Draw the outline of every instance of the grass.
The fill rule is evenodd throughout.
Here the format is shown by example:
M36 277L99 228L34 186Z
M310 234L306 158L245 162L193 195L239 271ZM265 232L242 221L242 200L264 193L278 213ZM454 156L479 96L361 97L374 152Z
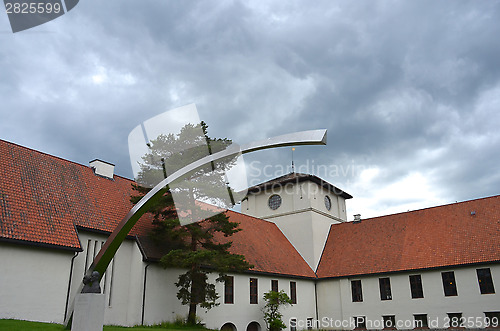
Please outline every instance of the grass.
M22 331L40 330L41 331L59 331L63 330L63 326L59 324L44 323L34 322L21 321L17 320L0 320L0 330L5 331L9 330Z
M6 319L0 320L0 331L30 331L34 330L43 331L63 331L64 329L61 324L34 322ZM126 330L135 331L147 331L160 330L181 331L207 331L207 329L200 326L192 326L182 325L178 323L170 323L166 322L159 325L151 326L122 327L118 326L104 326L104 331L122 331Z

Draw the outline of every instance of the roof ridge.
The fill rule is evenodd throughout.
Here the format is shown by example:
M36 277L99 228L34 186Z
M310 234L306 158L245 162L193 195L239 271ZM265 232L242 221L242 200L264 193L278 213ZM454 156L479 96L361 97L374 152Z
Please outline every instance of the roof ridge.
M226 212L231 212L245 217L254 220L264 222L270 225L284 237L285 241L289 247L295 251L304 264L314 275L314 277L309 277L312 278L317 278L317 275L315 270L309 265L300 252L292 243L282 230L281 230L277 224L271 221L256 217L239 212L231 210L227 210Z
M493 195L474 199L460 201L444 204L428 207L424 207L419 209L411 210L389 214L377 216L362 219L363 222L373 220L390 217L398 215L410 214L411 213L434 209L449 207L455 205L461 205L472 202L495 198L500 198L500 194L495 194L497 195ZM353 223L350 221L346 222L340 223L338 224L349 223ZM334 225L338 225L336 224L331 224Z
M0 138L0 144L3 143L21 148L27 150L34 152L56 159L73 164L79 166L86 168L91 168L86 165L64 158L60 156L50 154L46 152L40 151L36 149L29 147L21 145L20 144L9 141ZM121 178L135 183L135 180L123 176L121 175L115 174L113 175ZM111 162L106 161L102 161L104 162L109 163Z
M289 183L295 182L298 183L306 181L310 181L322 187L327 189L332 192L336 195L340 195L346 199L352 198L352 196L348 193L326 180L314 174L308 174L291 172L287 174L280 176L252 186L248 188L248 193L252 193L259 192L263 189L264 190L273 189L274 187L278 187L285 186Z
M231 209L227 209L226 212L232 212L255 220L264 221L268 223L270 223L275 225L277 224L273 222L265 219L260 218L246 214L245 213L236 211Z

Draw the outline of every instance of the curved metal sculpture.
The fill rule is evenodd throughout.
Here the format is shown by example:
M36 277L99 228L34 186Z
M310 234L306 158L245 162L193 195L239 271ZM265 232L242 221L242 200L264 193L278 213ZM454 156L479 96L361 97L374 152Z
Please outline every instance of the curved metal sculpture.
M205 157L194 162L182 168L166 178L149 191L127 214L108 238L91 265L87 271L85 277L90 277L94 271L99 272L100 280L124 239L139 219L150 207L153 203L167 191L167 185L183 176L208 164L215 161L240 154L244 154L260 150L280 147L302 145L326 145L326 130L310 130L283 135L239 146L233 145L222 151ZM72 303L69 308L65 324L67 327L69 325L74 308ZM77 292L77 294L83 289L83 282Z

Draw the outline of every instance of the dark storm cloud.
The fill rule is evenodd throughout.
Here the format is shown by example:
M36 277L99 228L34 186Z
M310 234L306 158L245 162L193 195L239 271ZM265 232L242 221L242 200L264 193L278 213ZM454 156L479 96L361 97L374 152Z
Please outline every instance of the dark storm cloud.
M315 92L306 98L302 119L313 126L325 126L329 129L330 153L345 167L350 159L365 165L374 164L390 170L379 177L380 185L398 181L411 171L419 170L433 175L436 184L447 188L445 193L458 199L472 198L479 193L478 182L494 181L482 188L483 194L493 194L498 186L498 176L490 176L496 172L491 151L498 147L498 139L494 138L481 145L470 142L464 150L462 141L475 133L484 136L483 129L477 124L469 124L481 112L476 103L487 90L499 84L499 72L500 44L493 40L499 32L498 19L498 2L491 2L479 9L476 3L438 3L378 3L369 8L348 8L338 15L338 21L331 17L320 30L313 24L306 26L304 33L294 33L295 38L287 44L288 53L280 54L280 64L289 72L299 77L314 76ZM489 111L486 121L498 123L498 116ZM470 150L476 157L467 161L461 151ZM441 149L442 157L429 158L428 154ZM292 118L282 124L287 127L298 127ZM480 178L483 172L487 178ZM486 161L484 155L490 155Z
M379 213L398 204L411 207L439 202L469 199L498 193L500 181L496 168L500 140L498 132L500 83L499 2L441 1L373 1L369 2L293 1L282 2L204 1L131 1L105 1L97 7L88 2L81 3L67 15L25 33L0 35L0 63L1 67L0 98L2 105L1 138L82 163L98 157L117 164L117 173L131 177L126 143L128 134L137 124L164 111L193 102L197 104L201 118L207 122L211 136L232 138L235 142L243 143L293 131L321 128L328 129L328 147L297 148L294 163L313 173L312 163L328 168L319 175L343 187ZM247 156L246 160L254 166L273 165L271 174L252 174L263 181L291 164L291 149L280 149ZM379 191L391 195L407 183L418 183L419 179L425 182L416 194L402 197L378 196ZM8 30L7 17L0 17L0 29ZM419 198L418 194L433 196Z

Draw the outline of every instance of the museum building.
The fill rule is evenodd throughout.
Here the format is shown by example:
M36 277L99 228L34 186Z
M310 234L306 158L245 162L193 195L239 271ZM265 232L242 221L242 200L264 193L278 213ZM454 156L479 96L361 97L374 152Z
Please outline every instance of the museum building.
M318 328L323 329L444 328L457 325L472 329L498 325L500 317L500 244L500 195L362 220L359 215L348 221L345 202L353 196L314 175L291 173L250 188L241 205L241 212L226 211L231 220L239 223L242 230L231 237L232 252L244 255L253 268L244 273L232 274L225 283L217 283L220 305L208 311L198 308L199 319L209 328L258 331L266 328L262 312L264 292L283 289L295 303L282 312L289 331ZM110 234L131 208L132 180L115 175L113 165L97 159L86 166L8 142L0 140L0 318L63 323L85 272ZM156 324L186 316L188 309L176 297L177 289L174 283L182 270L162 268L158 263L163 253L147 236L154 226L151 216L144 215L133 228L110 264L100 284L105 297L105 324L132 326Z

